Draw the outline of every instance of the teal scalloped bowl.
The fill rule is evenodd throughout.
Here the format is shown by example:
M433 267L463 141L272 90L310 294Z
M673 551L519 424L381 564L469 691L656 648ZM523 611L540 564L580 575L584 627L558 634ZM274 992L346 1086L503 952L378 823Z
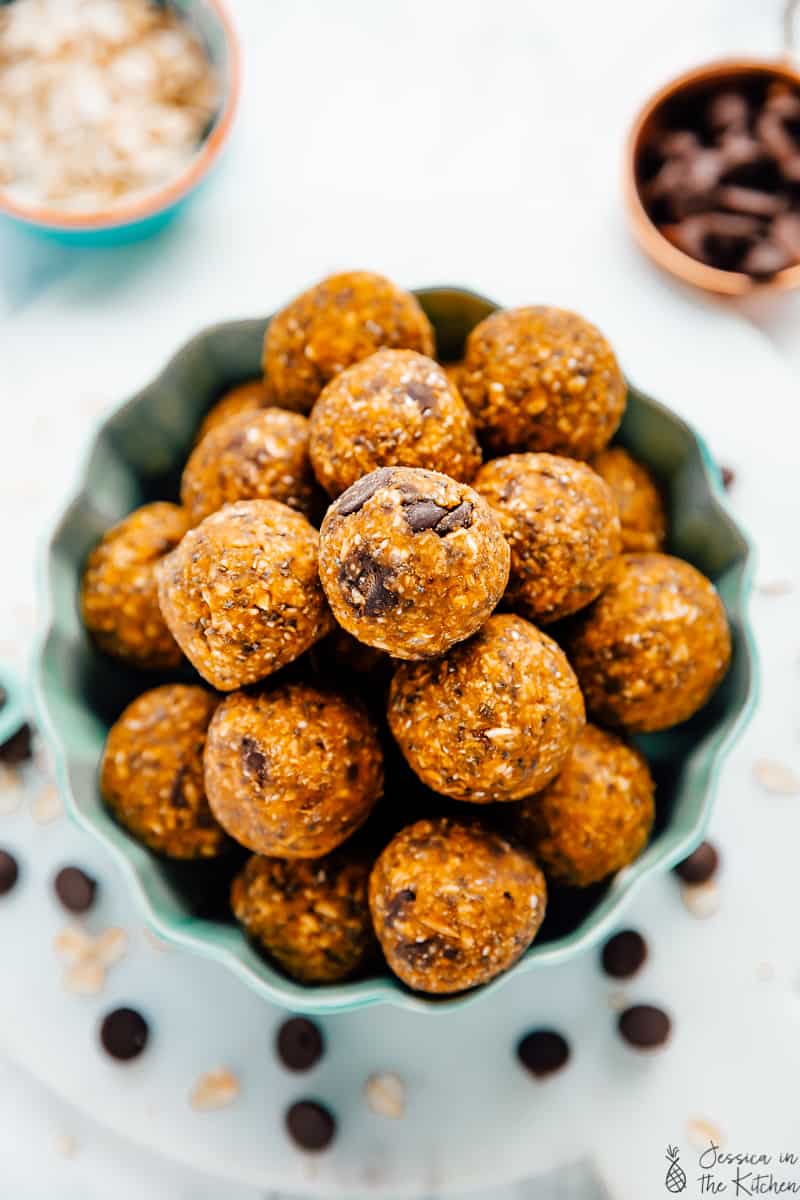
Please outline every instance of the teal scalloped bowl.
M70 814L110 850L134 891L149 924L163 938L219 962L265 998L302 1013L333 1013L381 1003L412 1010L439 1013L490 995L509 978L562 962L586 950L611 930L646 879L677 864L701 840L710 818L720 768L753 708L756 690L756 654L747 614L755 551L727 508L717 467L701 438L669 410L632 387L618 440L650 466L663 483L671 517L670 549L693 563L714 581L725 603L733 633L733 657L728 676L706 707L685 725L640 740L657 780L657 820L653 838L643 855L604 886L555 897L538 939L511 971L484 987L442 1001L413 994L387 973L338 985L309 988L290 981L256 953L219 904L229 879L220 869L165 863L132 840L108 815L99 797L97 769L107 729L132 697L156 682L97 654L81 626L77 601L82 564L103 531L139 504L155 498L176 498L180 470L202 416L225 389L258 374L265 319L222 324L203 331L179 351L156 380L110 415L94 437L74 495L43 550L42 577L44 623L35 665L34 694L40 724L53 752L59 782ZM467 331L497 306L461 289L439 288L416 292L435 327L442 357L459 358Z

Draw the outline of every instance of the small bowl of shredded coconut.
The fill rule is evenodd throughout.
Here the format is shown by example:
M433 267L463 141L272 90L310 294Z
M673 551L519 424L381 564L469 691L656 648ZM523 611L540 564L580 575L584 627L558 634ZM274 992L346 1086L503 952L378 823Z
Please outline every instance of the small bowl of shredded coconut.
M231 24L219 0L11 0L0 6L0 211L31 228L68 241L98 244L134 240L156 230L174 216L215 162L230 130L239 94L239 48Z

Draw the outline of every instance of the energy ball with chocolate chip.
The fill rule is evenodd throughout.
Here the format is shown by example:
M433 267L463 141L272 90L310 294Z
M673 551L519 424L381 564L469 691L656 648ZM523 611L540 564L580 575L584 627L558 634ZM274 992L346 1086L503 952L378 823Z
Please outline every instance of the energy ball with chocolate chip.
M644 756L613 734L586 724L558 776L543 791L523 801L516 814L515 832L541 865L550 882L582 888L610 876L634 860L646 845L654 818L654 785Z
M482 460L471 417L456 389L450 384L442 368L430 358L412 351L384 349L343 371L325 387L311 413L310 455L316 477L331 496L336 496L372 470L386 466L417 467L444 472L456 480L470 481Z
M289 684L259 694L235 693L221 704L212 723L205 754L205 783L213 812L233 838L256 853L285 858L318 858L343 843L366 819L383 789L383 757L377 733L362 707L336 694L301 684Z
M496 459L484 465L474 480L474 486L493 509L511 549L511 573L505 600L507 606L541 625L566 617L591 602L604 589L614 559L620 551L620 522L613 496L604 481L583 462L548 454L518 454Z
M309 431L308 421L301 415L276 408L265 408L255 413L247 412L232 417L206 434L193 451L184 469L181 484L181 501L194 525L226 504L239 500L268 499L276 500L308 516L313 508L314 480L308 453Z
M151 670L167 669L178 665L182 657L180 648L169 630L159 607L156 568L162 558L179 544L189 526L187 515L182 508L168 502L154 502L139 508L107 531L88 559L82 583L80 602L84 624L101 650L136 667Z
M203 755L208 727L219 699L201 687L167 684L144 693L131 703L109 731L101 763L100 782L103 800L118 822L149 849L174 859L212 858L229 847L229 840L212 814L206 795L203 773Z
M158 575L160 608L173 635L198 673L218 690L229 691L260 680L295 659L331 629L333 624L317 572L318 534L304 517L275 500L248 500L225 506L188 532L179 546L161 562Z
M231 905L235 916L249 937L292 978L306 984L334 983L349 978L361 968L376 950L367 897L370 861L346 847L322 858L286 860L258 855L252 856L232 884Z
M616 560L608 586L596 602L577 617L567 640L567 652L580 682L589 712L600 722L634 732L654 732L687 720L704 705L727 672L731 654L731 637L724 608L712 583L687 562L662 554L624 554Z
M231 418L246 412L253 413L270 404L269 392L263 379L258 378L239 385L223 395L208 412L198 430L196 442L202 441L206 434Z
M546 903L546 880L531 857L501 836L478 825L442 818L420 821L397 834L377 860L370 877L369 897L374 927L391 970L413 990L434 994L454 993L485 983L512 966L531 944L543 920Z
M460 390L475 419L479 436L492 455L528 450L549 452L585 460L606 446L617 429L625 407L626 384L613 351L601 332L582 318L570 312L550 307L529 307L495 312L474 328L468 337Z
M621 447L614 446L602 451L592 459L590 465L604 480L611 490L619 512L622 535L622 549L629 552L661 550L666 540L667 522L664 504L656 482L648 469Z
M521 799L543 788L562 767L584 723L584 703L574 674L559 645L528 622L514 615L494 615L473 638L434 661L400 665L392 681L388 712L390 728L409 765L427 786L454 799L483 804Z
M434 350L433 329L416 298L380 275L357 271L330 276L297 297L271 320L266 332L263 353L263 367L273 403L302 412L309 411L325 385L343 370L383 347L411 349L431 356Z
M510 551L494 515L484 500L469 487L436 472L407 468L381 468L362 478L338 498L325 515L320 534L320 578L338 623L359 640L402 660L434 657L477 631L502 597L508 578Z

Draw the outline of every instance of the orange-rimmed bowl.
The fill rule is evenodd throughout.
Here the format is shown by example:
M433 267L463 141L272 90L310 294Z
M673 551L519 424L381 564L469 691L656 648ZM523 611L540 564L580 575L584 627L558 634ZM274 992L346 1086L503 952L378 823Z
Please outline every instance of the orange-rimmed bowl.
M141 239L160 229L176 216L207 177L228 139L238 105L241 85L241 56L239 42L230 17L221 0L172 0L172 7L192 25L202 40L220 80L221 100L217 113L206 135L188 166L161 186L136 199L96 212L65 212L49 207L20 204L0 190L0 216L5 216L24 228L62 242L79 245L114 245Z
M717 294L739 296L758 292L783 290L800 287L800 264L787 267L767 279L758 279L741 272L712 267L681 251L664 236L648 214L642 199L640 183L640 165L644 148L658 131L669 106L677 99L683 100L702 93L721 83L737 83L758 78L773 82L784 82L800 92L800 71L788 56L784 59L773 61L761 59L739 58L719 61L687 71L664 86L647 101L635 119L628 138L624 167L624 193L631 229L638 244L659 267L688 283Z

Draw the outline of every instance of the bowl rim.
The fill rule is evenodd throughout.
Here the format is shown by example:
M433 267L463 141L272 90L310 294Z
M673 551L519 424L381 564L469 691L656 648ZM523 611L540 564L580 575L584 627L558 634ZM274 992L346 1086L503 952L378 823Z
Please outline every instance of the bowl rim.
M210 170L219 156L229 136L240 99L242 78L242 59L241 44L224 0L204 0L217 17L228 50L230 75L221 110L210 132L185 168L165 183L149 191L141 198L109 208L88 212L72 213L42 205L27 205L14 200L0 189L0 213L33 227L56 231L87 231L98 232L125 227L143 222L174 206L192 190Z
M739 296L800 288L800 263L787 267L764 281L739 271L729 271L713 267L687 254L671 243L652 220L643 203L637 179L636 167L643 133L648 123L660 107L684 89L701 83L738 75L757 74L784 78L800 90L800 67L788 54L783 58L732 57L711 61L683 72L662 85L642 104L631 125L625 144L623 164L623 193L631 231L640 248L662 269L688 283L718 295Z
M738 602L747 685L742 703L710 757L701 811L692 828L660 849L658 855L645 854L615 876L607 892L578 929L551 942L530 948L511 968L488 983L450 997L439 998L412 992L392 976L346 982L317 989L304 987L274 971L269 979L229 947L188 928L186 920L174 922L162 916L148 894L146 878L158 871L156 860L148 856L139 866L121 841L115 841L78 803L70 780L66 749L50 711L45 684L45 654L55 624L50 570L54 544L66 517L85 490L87 468L106 423L170 372L174 363L190 346L210 336L253 323L247 319L216 323L206 327L182 344L152 380L99 418L79 460L71 489L39 543L37 558L38 628L32 658L32 699L35 718L50 751L56 782L70 817L104 846L127 880L146 923L162 940L218 962L264 999L287 1010L312 1015L329 1015L380 1005L436 1016L486 998L513 979L532 971L561 964L593 947L619 923L620 917L647 878L670 870L700 843L709 825L722 764L752 715L758 695L758 653L748 610L757 566L755 546L730 509L718 467L706 441L687 421L628 382L629 391L682 428L699 450L700 468L711 498L739 536L746 551L741 561ZM482 300L486 298L458 287L414 289L418 297L453 291ZM196 926L205 924L201 918L192 918Z

